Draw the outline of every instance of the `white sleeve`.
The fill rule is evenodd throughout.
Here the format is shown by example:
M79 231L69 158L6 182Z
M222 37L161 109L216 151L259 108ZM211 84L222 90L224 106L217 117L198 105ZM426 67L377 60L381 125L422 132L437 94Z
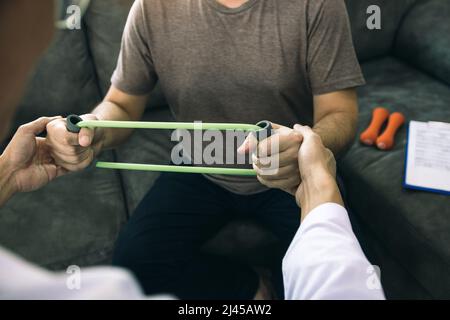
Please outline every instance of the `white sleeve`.
M365 256L353 231L346 209L336 204L328 203L316 208L305 218L283 260L283 272L285 291L285 298L289 300L309 300L313 299L336 300L354 299L359 300L386 299L377 274Z
M9 252L0 248L0 300L16 300L20 299L33 300L101 300L105 299L112 300L135 300L146 299L138 284L132 275L125 270L111 267L101 267L80 269L78 274L55 273L47 271L29 263ZM159 300L172 299L168 296L159 296L150 298Z

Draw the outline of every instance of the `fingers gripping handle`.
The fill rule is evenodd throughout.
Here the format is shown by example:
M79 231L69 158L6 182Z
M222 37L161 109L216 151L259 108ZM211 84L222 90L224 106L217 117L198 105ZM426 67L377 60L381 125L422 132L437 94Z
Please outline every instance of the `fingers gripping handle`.
M79 122L83 121L83 119L77 115L69 115L66 119L66 127L69 132L74 133L79 133L81 129L78 125Z

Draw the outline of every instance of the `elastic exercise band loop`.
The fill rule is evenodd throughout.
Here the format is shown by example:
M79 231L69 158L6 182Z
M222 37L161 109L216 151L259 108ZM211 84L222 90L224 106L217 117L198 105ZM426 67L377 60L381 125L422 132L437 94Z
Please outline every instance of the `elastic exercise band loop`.
M256 176L256 172L252 169L219 168L217 167L200 167L165 165L138 164L128 163L101 162L97 162L96 167L106 169L127 170L146 171L161 172L184 173L209 174L228 175L251 176Z
M106 128L129 129L155 129L174 130L178 129L193 130L222 130L245 131L255 132L257 139L259 140L267 138L271 135L272 129L272 124L268 121L260 121L257 125L229 123L205 123L167 122L147 122L123 121L84 120L76 115L71 115L66 118L67 126L67 130L72 133L79 133L81 128ZM252 169L241 169L213 167L204 167L165 165L140 164L126 163L101 162L97 162L96 166L99 168L109 169L166 172L190 173L228 175L255 176L256 172Z
M129 129L155 129L174 130L178 129L193 130L224 130L247 131L257 131L262 129L258 125L244 124L220 123L197 123L175 122L146 122L124 121L113 121L91 120L88 120L77 123L77 126L81 128L106 128Z

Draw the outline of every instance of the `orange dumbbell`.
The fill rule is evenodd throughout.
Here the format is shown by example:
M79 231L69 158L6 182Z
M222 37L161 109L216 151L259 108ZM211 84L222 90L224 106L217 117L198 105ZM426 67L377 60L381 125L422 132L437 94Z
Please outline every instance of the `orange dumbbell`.
M388 124L385 130L382 135L377 138L376 143L377 147L382 150L389 150L393 148L394 144L394 139L397 132L400 127L405 123L405 119L404 115L398 112L394 112L389 118Z
M362 143L370 146L374 145L379 135L381 129L384 123L389 117L389 111L382 107L378 107L374 109L372 116L372 120L368 128L361 134L360 139Z

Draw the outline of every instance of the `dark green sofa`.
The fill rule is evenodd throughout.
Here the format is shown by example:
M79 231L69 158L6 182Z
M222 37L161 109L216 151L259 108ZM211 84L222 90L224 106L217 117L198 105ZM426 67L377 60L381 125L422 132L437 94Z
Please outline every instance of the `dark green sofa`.
M450 197L422 192L405 191L402 187L406 130L402 129L398 137L395 149L389 153L361 146L356 142L339 164L340 171L345 181L347 198L355 229L370 260L381 267L382 281L389 298L450 298ZM372 108L379 105L404 113L408 119L450 121L450 0L347 0L348 8L352 22L355 44L368 84L359 90L361 111L360 131L369 123ZM40 191L18 196L0 211L0 244L45 267L61 271L73 263L82 266L108 263L117 233L156 178L157 174L145 173L104 171L91 168L83 172L61 178ZM16 126L44 115L83 113L93 108L105 93L117 58L123 26L132 0L93 0L81 30L59 32L53 44L41 61L32 77L16 120ZM242 257L252 256L252 261L258 264L269 258L267 254L276 244L272 236L254 224L247 222L237 222L228 227L208 245L224 253ZM135 132L129 141L117 150L104 152L100 158L105 160L162 163L169 159L170 145L166 132L142 132ZM144 119L162 121L171 119L161 92L156 89ZM382 29L370 31L366 28L367 7L374 4L379 5L382 11Z

